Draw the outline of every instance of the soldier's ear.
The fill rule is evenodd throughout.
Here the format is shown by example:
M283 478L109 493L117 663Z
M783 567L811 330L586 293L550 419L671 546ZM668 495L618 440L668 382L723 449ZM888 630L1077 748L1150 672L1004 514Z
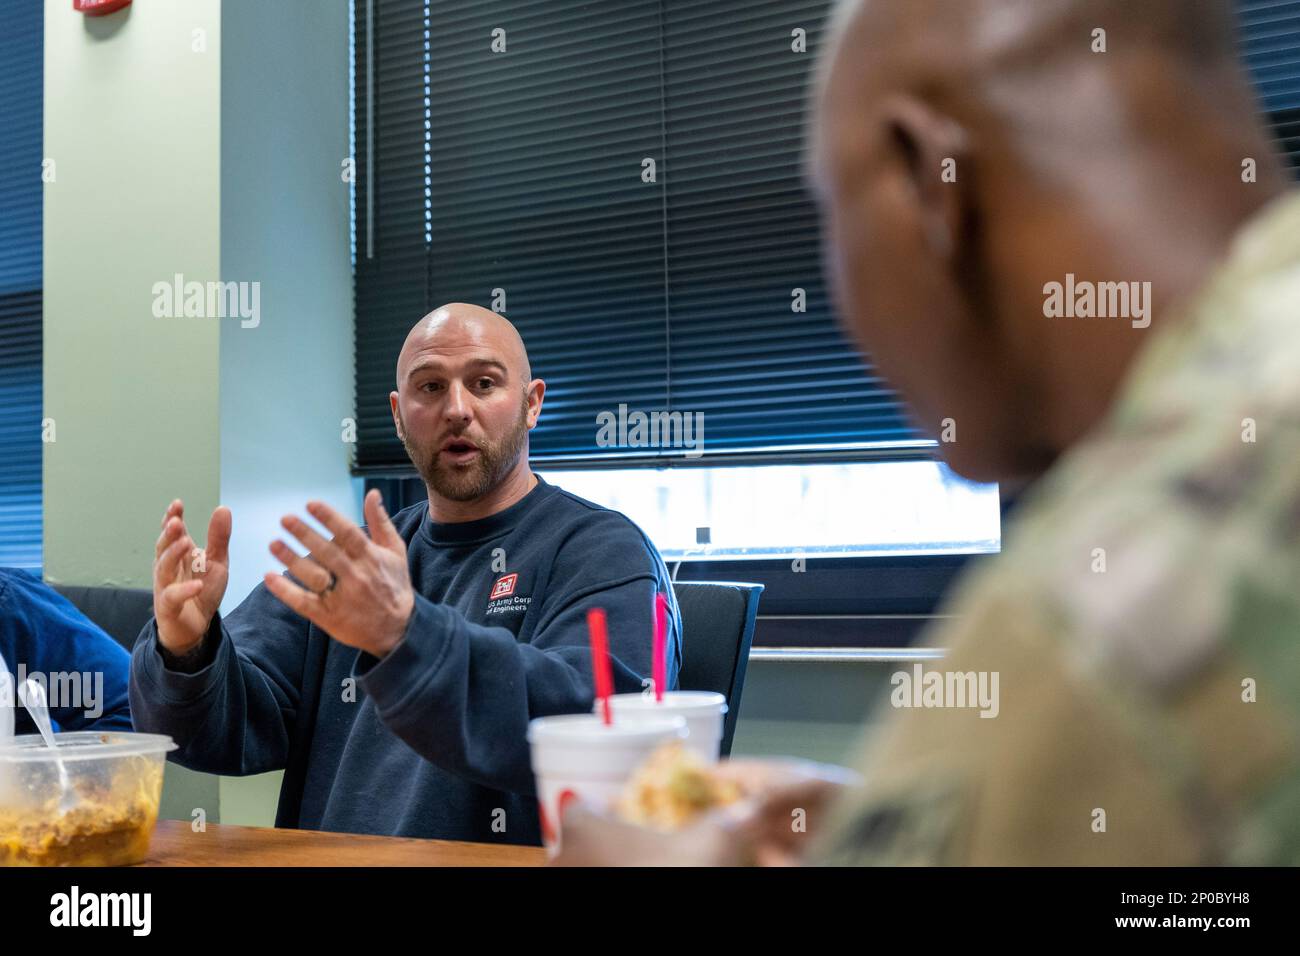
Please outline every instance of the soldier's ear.
M905 168L907 180L911 185L915 211L930 251L937 259L946 260L951 257L963 227L964 192L968 187L962 173L969 155L967 131L957 121L937 111L929 104L909 95L897 94L888 98L882 106L882 120L897 161Z

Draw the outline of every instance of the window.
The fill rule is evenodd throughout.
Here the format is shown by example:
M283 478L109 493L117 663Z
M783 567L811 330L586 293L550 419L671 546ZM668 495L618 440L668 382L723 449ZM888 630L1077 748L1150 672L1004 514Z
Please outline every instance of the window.
M1276 135L1278 148L1291 164L1294 173L1300 178L1300 0L1238 0L1240 46L1243 59L1252 77L1262 109Z
M4 30L0 30L0 168L5 172L0 178L0 565L40 571L42 563L42 440L42 179L43 5L25 2L6 9Z
M359 428L357 471L381 481L390 500L407 504L424 496L411 467L392 430L387 401L396 353L414 318L443 301L499 302L526 336L536 373L548 381L546 414L532 437L533 464L557 484L632 516L670 557L701 563L796 553L870 556L980 553L997 549L996 488L964 484L933 461L934 446L910 430L893 395L838 333L821 276L816 215L798 176L806 86L830 5L826 0L613 3L593 18L589 3L355 1L357 396ZM1300 170L1300 0L1239 0L1241 50L1283 154ZM629 418L678 412L677 443L634 445L601 441L601 415L625 434ZM902 509L873 510L873 498L838 489L850 474L855 485L887 489ZM699 413L707 429L705 459L692 462L690 436L680 428ZM778 492L800 518L743 503ZM843 510L825 511L824 486Z
M579 496L624 513L641 527L668 561L713 561L809 558L886 557L995 553L1000 543L1000 504L997 486L966 481L935 460L869 462L832 462L817 464L547 472L539 469L544 478Z
M824 446L875 447L917 438L893 395L843 337L831 312L821 266L817 216L800 180L807 81L821 41L829 0L674 0L604 3L570 2L355 0L356 256L358 472L374 475L411 472L387 411L395 355L414 320L443 301L468 301L499 308L516 323L528 344L534 372L548 382L546 414L531 440L538 465L578 467L604 459L611 447L598 435L597 416L673 413L707 422L707 452L768 462L797 448L815 462ZM688 450L680 442L638 446L641 464L680 462Z

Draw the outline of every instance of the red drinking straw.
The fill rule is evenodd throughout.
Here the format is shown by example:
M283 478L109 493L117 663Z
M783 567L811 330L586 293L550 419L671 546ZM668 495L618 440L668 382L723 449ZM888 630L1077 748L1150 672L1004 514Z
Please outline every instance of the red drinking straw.
M592 652L595 692L602 705L603 724L612 726L612 715L609 698L612 692L612 671L609 656L605 610L599 608L592 608L586 613Z
M653 679L656 702L662 703L664 690L666 683L666 638L667 616L667 596L661 592L656 592L656 598L655 629L653 651Z

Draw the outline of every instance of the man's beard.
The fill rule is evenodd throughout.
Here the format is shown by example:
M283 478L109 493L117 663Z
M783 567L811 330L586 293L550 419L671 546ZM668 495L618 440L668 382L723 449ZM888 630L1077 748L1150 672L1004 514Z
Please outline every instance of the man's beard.
M516 463L527 441L527 418L528 402L525 394L518 418L512 428L495 441L487 438L477 443L478 453L471 462L460 464L446 462L442 459L439 447L423 447L413 444L403 420L402 424L403 446L427 486L445 499L457 501L472 501L485 495L497 487Z

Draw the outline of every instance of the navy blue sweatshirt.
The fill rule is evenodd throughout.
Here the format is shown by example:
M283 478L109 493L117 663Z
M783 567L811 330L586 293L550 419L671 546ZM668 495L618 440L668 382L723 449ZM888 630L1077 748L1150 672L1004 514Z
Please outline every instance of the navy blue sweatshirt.
M137 730L170 734L181 748L169 758L195 770L238 776L285 768L276 826L348 832L507 843L540 843L539 824L526 733L530 718L591 710L594 693L586 613L592 606L606 609L616 692L638 692L651 668L655 592L673 595L666 567L650 541L627 517L576 497L541 480L517 504L485 519L460 523L434 523L425 500L392 517L406 545L416 600L403 640L382 660L335 641L259 586L227 618L214 617L193 674L162 657L154 620L145 626L133 652L129 697ZM680 659L680 619L673 601L669 626L669 686L675 688Z
M127 692L127 682L130 659L127 651L64 597L33 576L19 570L0 568L0 653L15 681L15 696L21 664L22 676L43 675L56 731L132 729ZM26 709L19 704L15 713L15 733L33 734L38 732Z

